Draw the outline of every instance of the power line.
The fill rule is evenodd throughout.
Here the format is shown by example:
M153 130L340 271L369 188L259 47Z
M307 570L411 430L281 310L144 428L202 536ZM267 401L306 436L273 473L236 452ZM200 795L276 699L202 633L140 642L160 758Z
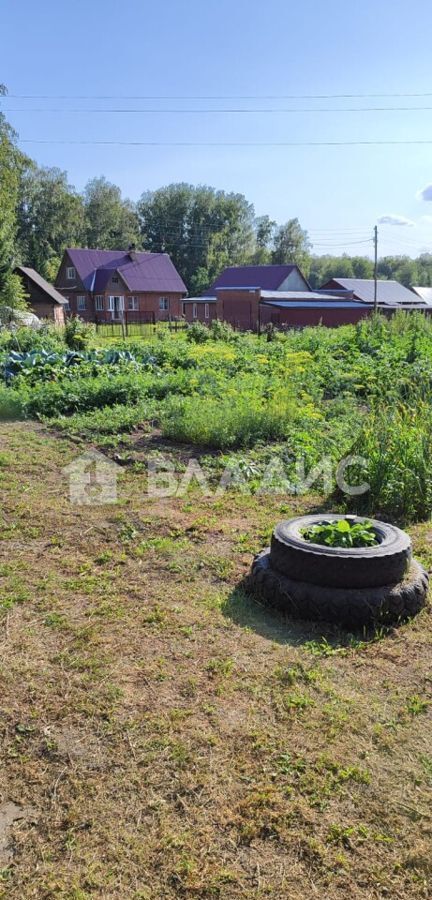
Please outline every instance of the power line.
M15 99L38 100L150 100L158 101L163 100L191 100L195 101L222 100L247 100L251 101L272 100L312 100L335 99L363 99L386 98L419 98L432 97L432 92L405 93L396 92L394 93L372 93L320 94L283 94L261 95L32 95L8 94L4 96Z
M340 108L334 107L312 108L295 107L278 109L274 108L206 108L202 109L182 108L153 109L149 108L49 108L36 107L20 108L11 107L5 108L5 112L21 113L80 114L167 114L171 115L184 114L200 115L205 114L297 114L350 113L432 111L432 106L414 106L350 107Z
M69 140L19 139L19 143L26 144L63 145L79 146L77 145L144 147L236 147L243 148L247 147L264 148L322 147L353 146L427 146L432 144L432 139L396 140L315 141L279 142L262 142L248 141L244 142L214 141L207 142L189 141L128 141L106 140Z

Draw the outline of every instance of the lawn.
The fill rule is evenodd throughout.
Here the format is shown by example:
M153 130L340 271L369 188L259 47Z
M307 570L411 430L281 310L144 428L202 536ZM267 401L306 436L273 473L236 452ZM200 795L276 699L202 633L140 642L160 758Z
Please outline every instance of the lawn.
M241 588L254 553L267 545L273 526L279 519L355 502L318 480L308 492L296 495L269 483L268 467L276 457L290 480L300 458L310 470L325 454L334 465L347 452L367 455L370 491L354 503L408 527L417 558L432 569L431 484L432 329L424 319L414 316L331 330L317 328L270 339L236 335L218 325L214 332L153 335L149 341L85 345L78 356L68 356L60 334L20 335L18 348L3 336L0 439L0 672L2 723L0 782L0 898L53 900L195 898L290 898L426 898L430 896L431 864L432 735L431 620L429 609L395 630L363 636L287 619L258 606ZM71 505L64 468L91 447L118 463L118 502L106 505ZM192 459L199 460L211 490L205 496L194 481L185 493L165 497L148 494L148 463L169 462L179 483ZM214 490L227 470L240 474L240 483L223 492ZM10 358L13 351L46 350L28 360Z
M241 582L255 550L266 544L274 521L318 506L322 497L286 498L235 493L205 499L196 491L183 498L151 498L145 492L145 475L135 463L122 469L116 506L71 506L62 468L77 456L77 444L34 423L1 424L0 484L2 493L0 662L2 723L0 786L1 896L13 900L41 897L68 900L91 898L192 898L427 897L431 870L431 618L426 610L414 621L370 641L281 618L255 605L242 593ZM430 567L432 556L429 526L411 528L417 555ZM12 810L7 828L3 811Z

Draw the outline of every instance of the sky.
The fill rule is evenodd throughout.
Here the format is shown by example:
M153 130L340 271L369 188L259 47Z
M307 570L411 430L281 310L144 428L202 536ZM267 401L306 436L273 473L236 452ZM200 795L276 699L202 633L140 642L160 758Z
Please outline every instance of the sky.
M243 193L254 205L257 216L267 214L280 223L295 216L309 232L315 253L372 254L373 225L379 223L379 254L432 252L432 56L430 50L432 7L429 0L363 0L362 4L338 0L305 0L295 3L284 0L206 0L168 0L158 3L139 0L74 0L73 4L49 0L0 0L0 80L10 91L0 106L19 134L22 148L40 164L66 169L71 183L80 191L91 177L104 175L134 201L145 191L182 181ZM430 144L360 144L365 141L391 142L426 141Z

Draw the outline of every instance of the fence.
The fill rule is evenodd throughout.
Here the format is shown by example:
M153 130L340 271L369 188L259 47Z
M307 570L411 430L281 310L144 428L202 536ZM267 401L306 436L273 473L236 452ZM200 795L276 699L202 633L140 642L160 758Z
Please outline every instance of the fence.
M162 330L167 330L176 332L184 330L187 326L185 320L179 320L155 321L155 317L154 313L136 312L130 313L125 311L121 320L95 319L95 325L97 334L103 337L108 338L124 339L130 337L150 337Z

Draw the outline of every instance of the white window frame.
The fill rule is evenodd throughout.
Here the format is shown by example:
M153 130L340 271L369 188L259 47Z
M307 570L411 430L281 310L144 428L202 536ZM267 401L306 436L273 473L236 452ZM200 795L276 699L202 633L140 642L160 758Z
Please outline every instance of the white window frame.
M119 321L123 319L124 307L124 296L117 295L113 295L108 297L108 309L112 314L112 318ZM119 299L118 310L119 315L116 317L114 316L115 308L115 298Z
M70 299L69 297L64 297L65 302L66 300L64 307L65 312L71 312Z
M139 298L136 296L129 296L127 299L127 305L128 311L138 311L139 309Z
M95 295L95 310L98 311L103 311L105 307L104 302L104 295Z
M159 299L159 310L162 311L169 311L169 298L165 296L161 296Z
M207 303L205 303L204 308L204 317L205 319L209 319L209 304Z
M86 295L78 295L77 298L77 311L85 311L86 309Z
M193 307L192 314L193 319L199 318L198 317L198 310L197 303L193 303Z
M75 280L76 278L76 268L73 266L71 266L66 268L66 276L67 280Z

